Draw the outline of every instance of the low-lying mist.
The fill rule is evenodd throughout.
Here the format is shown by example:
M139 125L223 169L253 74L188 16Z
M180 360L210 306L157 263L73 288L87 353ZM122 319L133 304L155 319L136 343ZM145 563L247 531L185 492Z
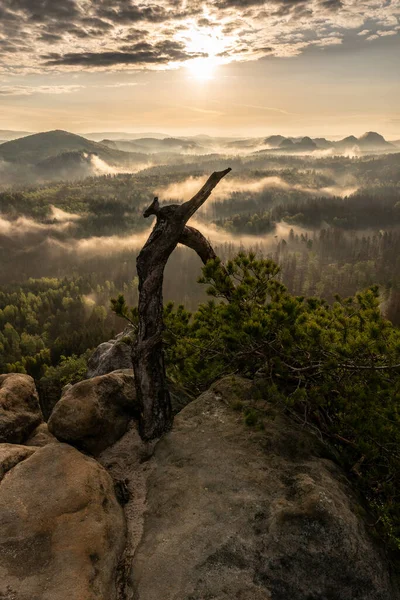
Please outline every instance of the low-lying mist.
M358 186L354 185L348 186L343 186L339 184L323 187L307 187L300 184L289 183L279 176L270 176L256 179L249 179L233 177L222 181L214 191L212 197L213 201L222 201L228 199L232 194L240 192L245 193L259 193L268 189L279 189L285 191L294 190L316 196L320 196L324 195L345 197L354 193L358 190ZM157 189L156 192L160 198L167 200L173 200L188 201L200 188L204 182L204 177L189 177L183 181L171 184L165 187Z

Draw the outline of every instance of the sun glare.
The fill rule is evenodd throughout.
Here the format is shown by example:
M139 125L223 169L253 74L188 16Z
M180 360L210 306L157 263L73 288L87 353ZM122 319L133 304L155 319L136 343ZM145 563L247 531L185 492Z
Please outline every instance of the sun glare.
M204 81L208 80L213 79L218 62L214 57L210 57L206 58L200 58L194 59L188 63L187 62L187 67L191 76L196 79L200 81Z
M226 39L217 28L206 27L199 30L193 23L188 23L188 28L184 35L184 39L186 46L186 51L194 54L201 55L188 61L186 65L191 77L203 81L213 79L217 67L224 62L221 55L226 48Z

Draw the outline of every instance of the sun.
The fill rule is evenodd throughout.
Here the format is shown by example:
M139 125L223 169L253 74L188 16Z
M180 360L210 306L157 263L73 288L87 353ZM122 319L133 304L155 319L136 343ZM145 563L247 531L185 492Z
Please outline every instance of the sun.
M182 39L185 43L185 48L186 52L197 56L187 61L186 66L191 77L200 81L206 81L214 78L217 67L224 62L222 55L226 48L226 36L224 37L218 27L203 27L200 29L193 23L188 23L184 35Z
M200 81L205 81L213 79L215 74L215 71L219 63L214 57L210 56L206 58L199 58L189 61L186 65L191 77Z

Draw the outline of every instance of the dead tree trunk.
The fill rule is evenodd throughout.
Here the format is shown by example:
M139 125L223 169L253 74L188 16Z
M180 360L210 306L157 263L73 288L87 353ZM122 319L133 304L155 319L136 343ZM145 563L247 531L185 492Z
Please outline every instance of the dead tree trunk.
M213 173L202 188L191 200L180 205L171 205L160 208L157 197L145 212L144 217L156 215L156 225L137 259L137 270L139 281L139 302L138 306L139 320L137 338L133 353L133 362L137 395L141 408L140 432L143 439L153 439L160 436L172 426L172 414L170 396L167 387L162 343L163 321L163 303L162 290L164 269L168 259L178 243L184 244L196 251L204 263L216 256L210 244L199 231L191 227L185 226L187 222L206 200L219 182L231 169Z

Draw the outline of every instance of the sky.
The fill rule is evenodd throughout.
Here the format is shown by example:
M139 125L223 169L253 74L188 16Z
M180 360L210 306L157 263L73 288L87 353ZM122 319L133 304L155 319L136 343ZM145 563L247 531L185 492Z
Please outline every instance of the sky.
M359 135L370 130L378 131L390 139L400 139L400 0L165 0L155 3L150 0L0 0L0 129L31 131L64 129L78 133L99 132L156 132L179 135L267 136L271 134L329 136Z

